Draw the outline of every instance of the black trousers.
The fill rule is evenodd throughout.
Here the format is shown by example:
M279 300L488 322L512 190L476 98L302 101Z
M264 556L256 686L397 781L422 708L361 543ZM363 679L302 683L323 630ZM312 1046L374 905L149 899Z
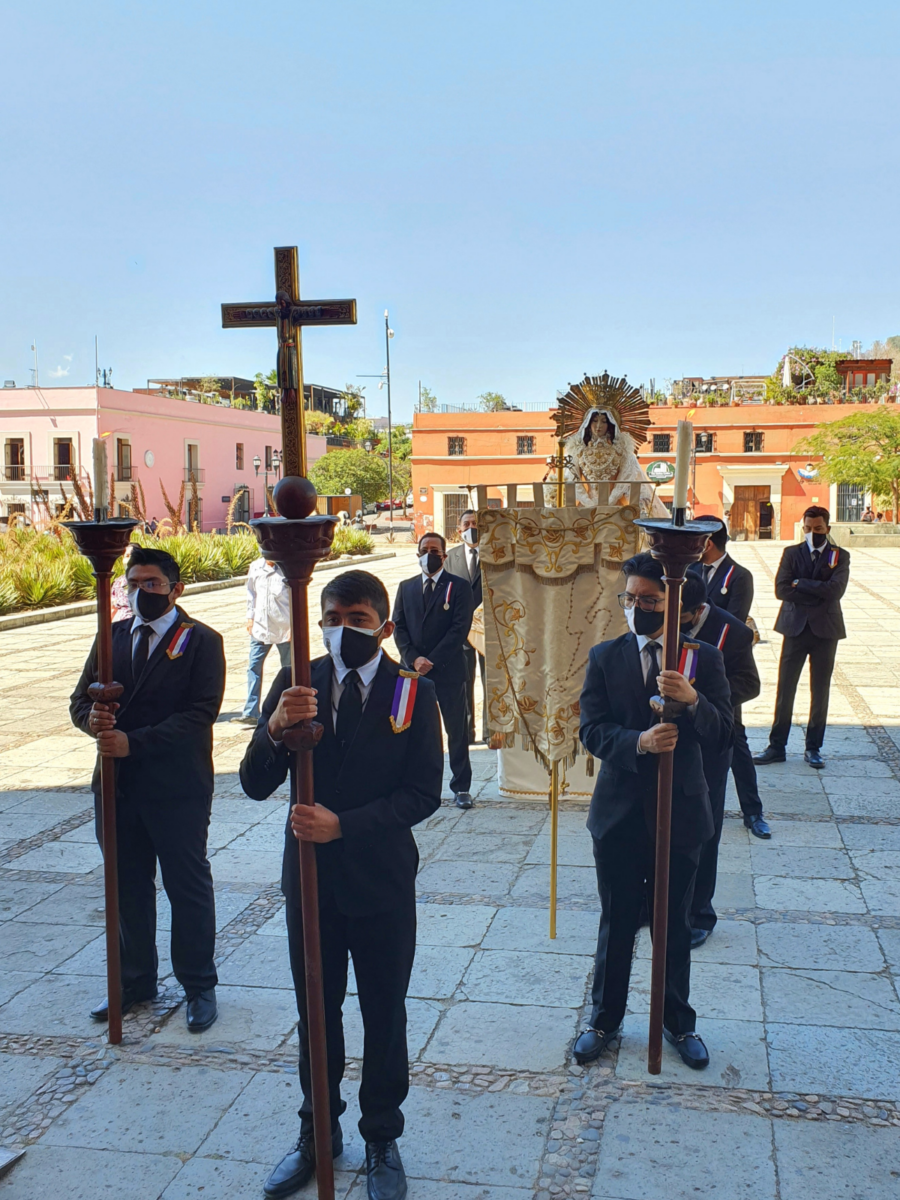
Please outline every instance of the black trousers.
M364 1030L364 1052L359 1097L361 1116L358 1130L366 1141L397 1139L403 1133L404 1121L401 1107L409 1091L406 998L415 953L416 919L414 900L405 908L363 917L347 917L331 902L320 903L320 924L331 1118L333 1127L346 1107L339 1094L345 1066L345 1051L342 1012L347 987L348 955L352 957ZM308 1048L308 1031L301 908L288 902L286 912L291 966L298 1008L299 1072L303 1101L299 1112L302 1128L312 1128L312 1095Z
M763 815L763 805L759 795L756 771L742 718L741 706L737 704L734 708L734 731L733 754L731 767L742 815L748 821Z
M701 848L691 908L690 924L694 928L713 930L718 920L712 903L716 887L718 851L722 832L728 774L732 766L732 753L730 749L725 754L717 757L715 761L707 766L706 779L714 821L714 834Z
M640 912L645 899L652 914L654 883L654 843L645 826L643 813L639 811L593 843L601 910L592 994L591 1026L608 1032L617 1029L625 1016L631 965ZM688 852L672 849L670 865L664 1024L674 1034L695 1031L696 1015L689 1003L690 977L690 909L700 849L700 845Z
M799 679L807 658L810 663L811 706L806 736L806 750L819 751L823 743L827 720L831 681L838 640L817 637L808 626L796 637L784 637L780 660L774 722L770 733L769 744L782 750L786 747L792 722L795 696Z
M454 794L469 792L471 785L472 773L469 755L469 716L466 690L468 682L450 683L434 680L440 712L447 733L449 760L451 775L450 787Z
M161 798L148 803L120 795L116 805L121 966L123 988L141 993L154 991L158 976L158 958L156 946L157 896L155 882L158 861L172 913L171 956L175 976L189 996L216 986L215 949L215 901L207 843L212 796L179 803ZM95 827L98 843L103 849L100 801L95 799Z
M487 741L487 708L485 662L485 657L476 651L474 647L467 643L464 648L465 657L468 677L467 682L467 702L469 718L469 737L470 743L475 742L478 736L475 727L475 713L474 690L476 666L476 657L481 680L483 699L484 699L481 726L481 739Z

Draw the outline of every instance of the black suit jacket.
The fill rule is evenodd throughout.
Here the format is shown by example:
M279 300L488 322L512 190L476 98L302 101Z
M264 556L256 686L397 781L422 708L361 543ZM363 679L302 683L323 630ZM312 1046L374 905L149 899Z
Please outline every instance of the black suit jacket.
M636 753L639 735L654 722L646 693L636 636L630 633L591 648L581 702L580 740L588 751L602 761L588 816L588 829L597 839L624 821L635 808L642 807L650 836L655 836L658 755ZM703 765L703 755L725 752L732 736L732 706L721 653L701 643L698 656L695 685L699 697L696 712L678 718L679 735L674 754L674 773L672 815L672 845L683 850L697 847L713 835L713 820Z
M411 828L440 808L443 759L439 717L433 684L419 677L411 725L403 732L395 733L389 721L400 668L383 654L354 740L342 758L334 733L331 706L333 670L329 656L312 661L311 686L317 689L319 719L326 731L313 753L315 801L340 815L342 838L316 846L320 898L335 904L344 915L361 916L415 903L415 878L419 857ZM290 686L290 670L280 670L267 696L258 725L240 765L240 779L245 792L253 799L264 800L290 775L293 790L295 757L282 746L273 746L266 727L284 689ZM281 888L289 904L300 906L298 843L286 824Z
M707 584L707 601L730 613L742 622L746 622L750 612L754 595L754 583L751 571L726 554L723 561ZM688 568L705 578L705 566L701 563L697 563Z
M466 542L451 547L448 552L445 569L454 575L469 581L472 588L474 608L478 608L483 602L482 577L479 558L479 565L474 579L470 579L468 569L468 552Z
M399 584L393 612L395 626L394 639L404 664L410 671L419 655L428 658L434 665L428 676L435 684L465 682L468 676L464 651L474 612L473 590L467 580L451 574L445 568L426 607L422 574Z
M730 688L732 704L737 706L757 697L761 689L760 679L753 655L753 632L741 621L723 609L711 604L704 623L698 633L690 635L690 640L698 641L717 647L723 655L725 673Z
M226 666L221 635L206 625L191 620L179 606L175 623L158 642L137 684L132 675L132 620L117 622L112 625L113 678L126 688L116 715L116 728L128 735L130 754L116 761L117 793L142 801L208 799L215 791L211 733L222 703ZM97 679L97 646L95 642L78 683L70 699L70 716L76 727L89 734L88 719L92 704L86 688ZM167 651L183 622L193 626L186 646L180 657L170 658ZM92 780L93 792L100 794L99 756Z
M785 636L799 636L808 625L814 635L827 639L844 639L846 634L840 601L846 589L849 579L850 556L848 551L826 544L814 569L810 549L805 541L784 550L775 581L775 594L782 604L774 629ZM798 582L796 587L791 586L796 578Z

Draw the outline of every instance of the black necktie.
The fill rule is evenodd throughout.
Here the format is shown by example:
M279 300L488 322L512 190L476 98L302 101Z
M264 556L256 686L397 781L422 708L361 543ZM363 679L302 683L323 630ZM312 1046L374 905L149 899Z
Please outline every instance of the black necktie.
M343 689L338 706L336 730L336 736L343 754L355 735L362 713L362 698L359 686L360 682L360 676L356 670L351 670L345 676L343 682Z
M149 651L149 642L153 632L152 627L145 623L138 626L138 641L133 656L132 670L135 684L140 679L148 661Z
M812 554L812 561L813 569L815 569L819 560L820 555L820 551L817 549L813 549Z
M645 687L648 699L659 694L657 679L659 672L659 661L657 653L660 648L660 643L653 641L645 644L642 651L648 655L649 667L646 678Z

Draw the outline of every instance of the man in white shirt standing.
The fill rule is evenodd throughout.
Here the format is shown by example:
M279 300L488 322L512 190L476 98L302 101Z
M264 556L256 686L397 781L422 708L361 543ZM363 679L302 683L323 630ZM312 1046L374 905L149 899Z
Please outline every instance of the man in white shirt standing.
M290 665L290 591L283 574L276 563L267 561L262 555L250 567L247 582L247 630L251 637L247 681L247 697L242 715L232 720L244 725L255 726L259 718L262 686L263 664L272 646L277 646L282 668Z
M446 569L452 574L468 580L472 588L474 608L478 609L483 603L482 579L478 541L477 512L471 509L463 512L460 518L458 528L461 540L460 544L451 547L447 552ZM469 737L472 744L478 740L474 720L475 707L474 700L474 685L476 669L480 675L483 700L482 720L480 736L486 743L488 739L487 721L485 657L467 641L464 650L468 673L467 690L469 717Z

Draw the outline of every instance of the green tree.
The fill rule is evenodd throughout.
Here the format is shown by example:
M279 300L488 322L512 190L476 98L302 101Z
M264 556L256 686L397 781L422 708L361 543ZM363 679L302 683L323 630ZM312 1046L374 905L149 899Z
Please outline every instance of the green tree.
M425 412L435 412L438 404L438 400L436 396L431 390L426 387L421 387L420 411Z
M259 371L254 377L254 388L256 395L256 408L261 411L276 412L276 401L278 390L276 369L272 369L265 376Z
M482 411L489 412L501 411L507 409L508 405L506 400L501 393L488 391L478 396L479 406Z
M854 413L836 422L820 425L812 435L802 440L795 448L794 453L822 455L823 461L819 474L828 482L860 485L881 498L891 500L895 524L900 522L900 414L886 406L883 411Z
M342 393L342 397L344 404L347 421L354 421L364 405L363 388L347 383Z
M307 410L304 415L306 428L308 433L317 434L326 436L334 430L335 422L333 417L318 410Z
M220 380L216 377L202 377L198 383L199 402L206 404L217 404L221 402L220 388L221 386Z
M343 495L348 487L353 493L360 495L366 504L384 499L388 493L388 463L377 454L369 454L364 449L332 450L312 465L309 472L309 477L320 495Z

